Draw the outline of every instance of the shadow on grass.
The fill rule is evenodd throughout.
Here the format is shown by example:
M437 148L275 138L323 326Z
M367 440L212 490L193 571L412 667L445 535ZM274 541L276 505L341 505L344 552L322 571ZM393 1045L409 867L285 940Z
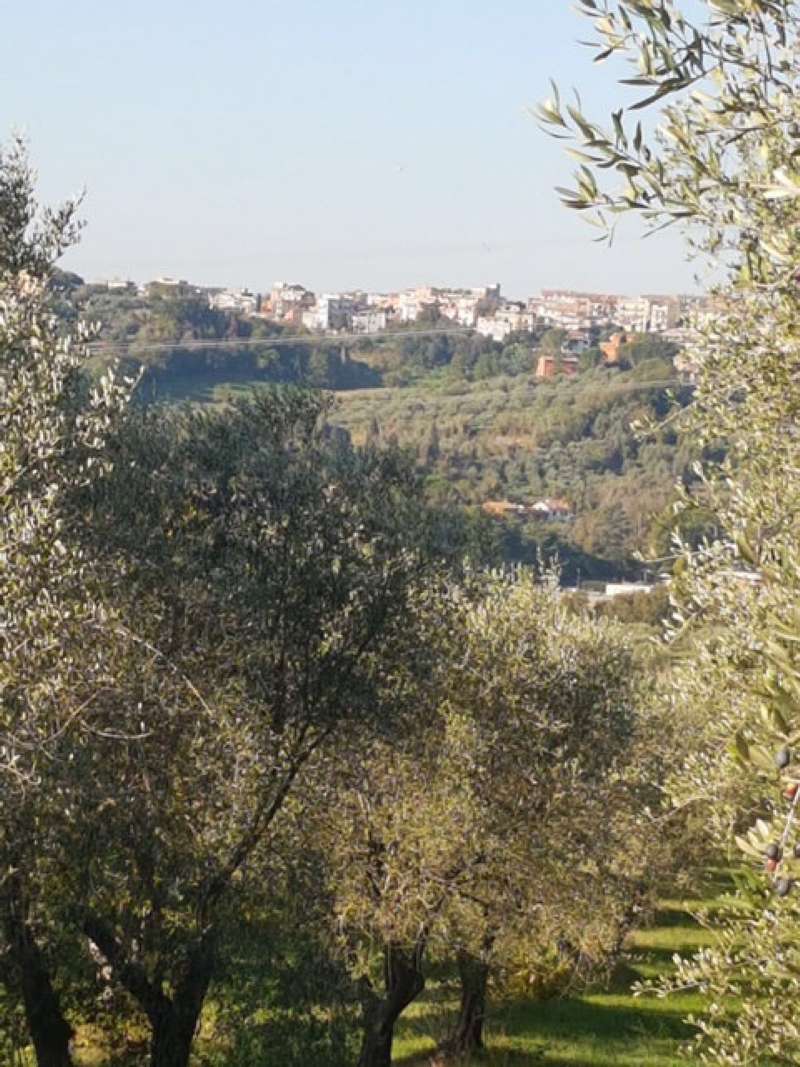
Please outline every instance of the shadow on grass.
M658 909L654 918L653 925L653 929L677 927L687 927L687 912L677 907L666 907Z
M537 1061L537 1048L545 1050L552 1045L566 1045L578 1047L585 1044L597 1043L607 1048L611 1063L615 1053L629 1052L638 1043L668 1042L675 1047L690 1038L694 1031L684 1020L681 1010L664 1010L662 1001L657 1009L643 1000L639 1006L609 1005L577 998L542 1002L513 1003L492 1011L489 1026L490 1033L503 1034L503 1044L520 1038L531 1044L530 1051L518 1051L505 1047L486 1054L486 1064L516 1062L529 1064ZM548 1067L568 1064L573 1067L578 1063L574 1056L560 1059L557 1054L545 1057ZM395 1061L408 1065L429 1062L430 1054L422 1057L415 1053ZM422 1033L427 1012L422 1012L412 1020L413 1030Z
M684 1019L688 1012L703 1012L702 998L687 996L670 1003L655 997L633 998L631 987L647 973L668 974L674 968L673 955L691 956L708 942L710 935L694 920L693 913L711 914L719 907L719 894L729 892L732 883L726 872L720 871L704 886L693 887L698 894L706 890L708 895L687 901L679 893L663 898L649 925L635 932L622 959L602 987L579 996L541 1002L519 1001L491 1007L487 1023L489 1050L463 1067L616 1067L670 1067L686 1061L681 1046L697 1033ZM401 1029L407 1051L394 1061L404 1067L428 1067L434 1060L431 1052L422 1051L443 1035L453 1017L458 987L451 971L441 971L436 986L415 1009L414 1017L403 1021Z
M662 1038L679 1042L691 1036L693 1029L685 1023L681 1010L664 1011L660 1001L658 1010L649 1007L646 999L639 1002L642 1006L624 1006L606 1005L583 999L567 999L538 1003L513 1004L497 1014L497 1020L510 1032L524 1032L542 1040L553 1039L571 1040L592 1037L600 1037L610 1040L625 1040L632 1036Z

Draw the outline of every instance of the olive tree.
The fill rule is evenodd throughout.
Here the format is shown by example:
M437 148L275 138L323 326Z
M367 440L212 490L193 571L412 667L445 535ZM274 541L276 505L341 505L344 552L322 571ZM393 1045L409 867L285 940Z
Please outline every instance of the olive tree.
M488 975L523 928L537 925L556 938L589 941L586 908L590 899L615 897L610 875L623 851L620 833L610 834L609 802L622 783L617 770L632 744L636 685L629 654L617 629L577 617L530 577L472 577L465 583L437 583L418 594L416 634L421 644L404 682L416 725L402 738L374 744L342 775L337 801L322 823L337 927L344 951L362 991L365 1023L360 1067L383 1067L390 1062L394 1028L402 1013L425 988L425 957L430 949L457 962L462 982L462 1006L447 1052L465 1053L481 1047Z
M210 984L219 970L224 936L243 902L268 893L269 848L280 817L307 763L347 731L390 713L378 694L409 634L408 591L428 566L437 533L417 494L417 478L407 461L395 453L353 449L327 432L327 400L309 392L275 389L219 413L146 411L132 416L113 443L114 471L106 482L74 498L87 517L85 542L102 573L117 576L116 611L132 658L118 667L128 692L105 736L73 755L69 788L78 819L65 820L61 830L68 843L61 872L75 921L100 954L115 988L124 990L150 1028L152 1065L176 1067L187 1062ZM144 649L148 669L136 666Z
M795 959L798 912L792 889L798 872L795 851L796 750L800 720L798 637L800 471L797 428L800 403L798 320L800 177L797 160L800 108L795 90L800 66L800 9L794 0L713 0L691 5L665 0L643 3L582 0L581 7L597 31L597 59L622 55L636 67L625 81L641 95L613 114L608 131L556 94L539 110L550 130L574 140L581 166L574 189L562 190L565 201L605 227L619 214L638 213L652 226L683 225L689 250L725 275L687 353L697 372L696 398L684 420L684 432L725 455L719 464L695 468L696 482L678 495L678 512L701 508L712 517L717 534L694 550L676 538L671 635L677 663L666 699L685 727L686 758L671 787L677 801L698 810L697 829L743 870L735 906L718 921L719 944L680 966L675 985L697 984L711 995L711 1011L699 1024L698 1054L713 1063L795 1062L800 1042L791 1004L798 993ZM660 105L660 123L649 137L634 113ZM741 999L736 1015L724 1010L732 995Z
M477 847L468 882L449 900L446 943L458 959L462 1002L454 1030L443 1047L462 1055L482 1047L489 976L500 974L522 938L536 931L540 945L560 945L564 953L600 956L613 937L614 915L633 895L622 877L630 844L616 811L629 812L634 805L622 772L631 759L637 727L638 682L636 668L622 632L614 626L580 617L569 610L556 591L525 574L490 579L476 595L456 594L450 604L458 623L448 628L441 642L440 664L443 707L462 724L463 768L470 779L479 820L475 828Z
M32 857L47 831L47 815L61 803L52 778L64 744L84 736L94 703L103 700L108 685L109 615L91 564L75 537L75 517L66 504L70 493L101 478L108 469L104 443L124 404L126 391L107 377L87 390L82 376L87 332L79 327L67 333L52 311L50 282L56 259L78 236L77 204L71 201L56 211L39 211L34 192L35 179L22 142L16 140L0 154L0 538L0 804L4 813L0 840L0 979L21 1002L40 1067L62 1067L69 1062L68 1042L71 1033L51 977L51 963L40 939L43 918L38 906L38 883L30 877Z

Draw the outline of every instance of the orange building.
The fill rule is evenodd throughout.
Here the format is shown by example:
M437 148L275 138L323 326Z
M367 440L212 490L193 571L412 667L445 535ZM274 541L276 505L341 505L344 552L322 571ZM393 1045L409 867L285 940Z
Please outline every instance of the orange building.
M574 376L578 373L579 365L579 360L573 356L541 355L537 361L536 377L540 379L551 379L560 373L568 377Z
M619 364L622 345L627 342L627 335L623 333L614 333L607 342L603 343L599 346L603 354L605 366L613 366Z
M511 515L518 516L525 514L526 510L525 505L516 504L506 500L502 501L487 501L482 504L483 511L496 518L503 518Z

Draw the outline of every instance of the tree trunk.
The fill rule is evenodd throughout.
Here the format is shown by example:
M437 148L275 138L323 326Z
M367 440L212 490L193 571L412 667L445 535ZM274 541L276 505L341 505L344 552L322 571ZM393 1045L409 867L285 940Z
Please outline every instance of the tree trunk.
M3 901L3 924L9 945L13 983L23 1003L28 1030L35 1051L37 1067L71 1067L70 1044L74 1032L62 1014L59 998L53 986L44 956L36 941L24 916L21 888L10 880L8 897Z
M460 951L458 955L458 966L461 988L461 999L459 1015L453 1032L444 1045L444 1050L449 1054L461 1056L477 1052L484 1048L483 1033L486 1010L487 989L489 970L489 965L481 959Z
M166 1000L161 1011L150 1018L152 1033L150 1048L150 1067L187 1067L200 1013L199 1009L193 1012L181 1012L173 1000Z
M105 957L117 982L135 998L148 1018L151 1028L150 1067L187 1067L202 1008L213 976L216 958L216 942L213 928L208 929L190 951L170 997L164 992L161 983L151 980L141 963L129 958L124 948L116 938L112 927L99 917L87 911L84 917L83 930Z
M48 973L42 964L39 951L37 946L34 956L27 961L22 980L22 988L26 1019L35 1051L37 1067L71 1067L70 1047L73 1031L62 1014L58 997L53 987Z
M384 978L385 994L382 998L371 991L366 999L365 1008L364 1035L357 1067L391 1067L392 1049L395 1024L404 1010L424 990L425 980L420 967L425 944L420 942L412 953L391 944L384 949Z
M150 1067L188 1067L191 1050L205 999L213 975L214 961L213 945L210 940L202 943L192 955L172 997L163 997L156 1011L150 1014L152 1033L150 1053Z

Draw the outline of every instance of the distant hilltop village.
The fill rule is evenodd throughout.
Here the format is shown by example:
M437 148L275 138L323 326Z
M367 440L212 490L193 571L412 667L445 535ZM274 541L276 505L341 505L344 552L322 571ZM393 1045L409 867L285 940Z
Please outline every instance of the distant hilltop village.
M185 280L160 278L141 286L129 281L107 281L108 289L137 290L147 296L173 291L206 296L211 307L263 319L316 333L377 333L397 325L417 324L470 329L499 343L515 332L533 332L543 326L567 330L570 350L577 352L594 343L597 332L613 326L629 334L656 333L678 342L686 340L688 321L706 313L708 306L704 297L661 295L628 296L547 289L523 301L503 297L500 284L464 289L425 286L389 293L357 291L316 294L301 284L275 283L269 293L259 294L249 290L194 286Z

